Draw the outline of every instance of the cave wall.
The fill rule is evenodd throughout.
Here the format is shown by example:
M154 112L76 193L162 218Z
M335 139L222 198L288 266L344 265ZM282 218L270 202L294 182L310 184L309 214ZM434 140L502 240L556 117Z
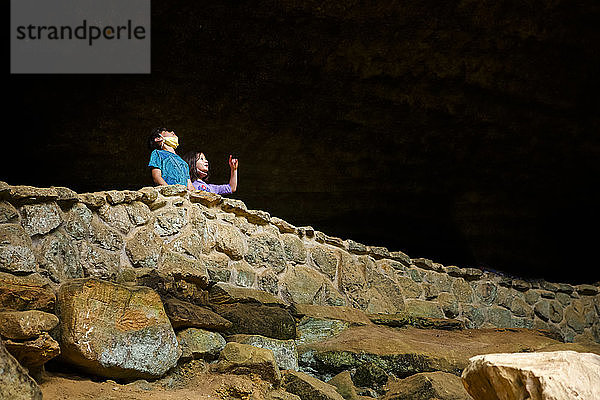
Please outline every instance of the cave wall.
M110 191L79 194L65 187L38 188L27 186L11 186L1 182L0 187L0 272L17 275L40 275L55 287L74 278L92 277L133 285L162 279L170 285L168 289L187 299L201 299L206 287L219 282L226 282L239 287L250 287L270 293L287 303L354 307L370 314L393 314L398 313L418 317L458 319L469 328L491 327L544 329L566 341L593 339L600 342L600 285L556 283L543 280L528 280L479 269L447 265L423 258L412 258L400 250L377 246L368 246L353 240L334 237L308 226L297 227L265 211L248 209L242 201L204 192L189 192L182 186L145 187L136 191Z
M377 0L366 5L359 2L236 2L235 6L218 2L152 3L152 75L34 76L9 76L9 114L14 131L29 142L11 156L2 158L2 180L14 185L65 186L83 192L113 189L136 189L152 184L147 170L148 152L143 141L151 128L162 124L176 130L182 140L181 152L200 148L208 154L215 181L226 179L228 153L240 158L240 187L235 196L254 208L267 210L298 225L311 224L334 235L352 237L367 244L406 248L409 253L442 261L576 283L597 281L599 275L587 266L594 258L595 238L587 233L598 225L598 125L599 54L598 7L595 2L535 1L461 1L449 2ZM405 229L384 229L390 222Z

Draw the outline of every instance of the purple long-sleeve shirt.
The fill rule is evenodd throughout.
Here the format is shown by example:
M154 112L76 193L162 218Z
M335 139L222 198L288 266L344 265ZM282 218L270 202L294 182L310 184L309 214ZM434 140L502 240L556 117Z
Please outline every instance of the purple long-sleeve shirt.
M219 185L206 183L201 180L197 180L192 182L193 186L198 190L210 192L218 194L231 194L232 192L230 184L225 184Z

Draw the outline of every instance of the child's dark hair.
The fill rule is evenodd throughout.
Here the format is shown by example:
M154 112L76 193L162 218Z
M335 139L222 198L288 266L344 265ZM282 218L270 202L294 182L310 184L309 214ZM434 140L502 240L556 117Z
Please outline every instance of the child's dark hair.
M167 131L167 128L161 127L157 127L159 128L154 128L149 136L148 135L147 143L149 150L161 149L161 144L154 140L158 137L162 137L161 132L166 131Z
M202 152L196 151L190 151L185 153L182 157L189 167L190 178L192 182L197 180L201 180L206 181L210 175L208 174L203 178L199 176L196 167L196 163L198 156Z

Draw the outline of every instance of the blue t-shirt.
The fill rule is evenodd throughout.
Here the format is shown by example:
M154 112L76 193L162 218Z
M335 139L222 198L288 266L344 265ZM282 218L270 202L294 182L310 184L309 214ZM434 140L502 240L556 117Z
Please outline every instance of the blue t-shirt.
M179 184L186 186L188 181L190 178L188 165L179 155L167 151L154 149L151 154L148 166L152 168L157 168L161 170L162 177L168 185Z

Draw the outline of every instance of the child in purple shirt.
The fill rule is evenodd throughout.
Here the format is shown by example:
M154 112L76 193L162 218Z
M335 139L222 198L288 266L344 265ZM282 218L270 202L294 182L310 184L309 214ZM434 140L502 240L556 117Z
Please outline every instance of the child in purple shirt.
M183 157L189 166L190 178L195 189L220 194L229 194L235 192L237 188L238 174L237 176L238 160L234 158L230 154L228 162L230 167L230 179L228 184L219 185L213 184L209 184L204 181L208 178L209 172L209 164L204 154L200 152L189 152Z

